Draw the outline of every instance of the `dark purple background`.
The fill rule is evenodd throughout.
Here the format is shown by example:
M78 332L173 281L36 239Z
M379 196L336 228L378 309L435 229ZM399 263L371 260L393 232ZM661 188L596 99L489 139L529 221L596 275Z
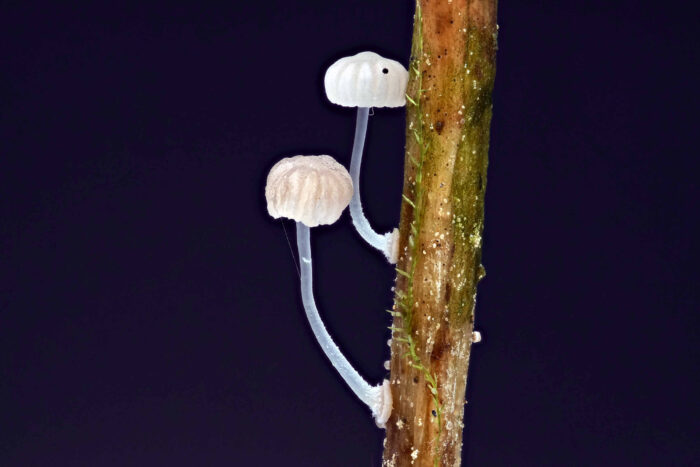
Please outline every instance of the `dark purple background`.
M338 57L368 49L408 62L412 1L330 1L223 2L220 6L190 4L133 6L3 4L0 19L0 466L308 465L379 466L383 434L341 382L314 341L301 309L296 273L281 224L266 214L263 193L265 175L274 162L285 155L329 153L348 165L355 113L327 103L321 86L324 69ZM464 465L687 465L700 463L698 448L698 222L697 15L670 2L500 2L500 37L487 202L484 260L488 275L479 290L477 325L486 339L474 349L470 372L464 448ZM393 269L358 239L345 214L337 225L313 230L317 300L329 329L361 373L374 383L383 379ZM402 180L403 110L377 109L370 122L362 188L368 216L381 232L397 224ZM293 245L293 222L285 223Z

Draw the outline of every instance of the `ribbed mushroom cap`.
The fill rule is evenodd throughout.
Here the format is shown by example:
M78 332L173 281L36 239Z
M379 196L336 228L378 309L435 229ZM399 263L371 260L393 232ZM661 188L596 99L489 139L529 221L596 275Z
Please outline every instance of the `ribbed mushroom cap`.
M408 78L408 72L399 62L385 58L373 52L362 52L353 56L341 58L330 66L325 74L324 83L326 93L329 100L338 105L350 107L400 107L405 105L405 95Z
M282 159L272 167L267 178L265 191L268 212L273 218L287 217L311 227L334 223L348 205L353 195L353 184L348 171L331 157L326 155L317 156L296 156Z

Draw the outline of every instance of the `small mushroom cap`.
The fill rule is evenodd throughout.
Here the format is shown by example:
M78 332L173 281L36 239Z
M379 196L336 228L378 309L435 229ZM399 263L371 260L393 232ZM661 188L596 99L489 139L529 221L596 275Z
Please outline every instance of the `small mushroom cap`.
M353 56L341 58L330 66L325 74L324 83L326 93L329 100L333 103L348 107L400 107L405 105L405 95L408 78L408 72L399 62L385 58L373 52L362 52Z
M282 159L273 166L268 174L265 192L268 212L273 218L285 217L301 222L310 227L334 223L348 205L353 195L353 184L348 171L331 157L326 155L317 156L296 156Z

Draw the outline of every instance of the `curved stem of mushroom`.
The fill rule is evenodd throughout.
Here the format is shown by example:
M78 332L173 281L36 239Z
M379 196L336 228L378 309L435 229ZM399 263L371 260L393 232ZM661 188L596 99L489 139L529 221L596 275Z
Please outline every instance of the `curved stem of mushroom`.
M301 273L301 289L303 305L312 330L327 357L357 397L370 407L378 425L382 428L388 418L391 410L391 397L388 387L388 380L382 385L371 387L359 374L341 352L330 336L321 319L313 296L311 251L310 244L310 232L309 227L298 221L296 225L297 241Z
M360 170L369 114L369 108L365 107L358 107L353 147L350 168L350 172L353 184L353 196L350 203L350 211L353 223L356 229L363 239L375 248L383 252L391 262L391 253L389 250L389 243L391 239L392 232L383 235L376 232L371 226L362 209L360 193Z

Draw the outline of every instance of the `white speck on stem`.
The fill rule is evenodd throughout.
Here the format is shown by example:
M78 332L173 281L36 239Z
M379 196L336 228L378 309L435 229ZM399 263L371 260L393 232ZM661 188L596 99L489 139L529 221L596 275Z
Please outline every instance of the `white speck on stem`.
M481 333L478 331L474 331L472 334L472 341L473 343L477 343L481 342L482 338Z

